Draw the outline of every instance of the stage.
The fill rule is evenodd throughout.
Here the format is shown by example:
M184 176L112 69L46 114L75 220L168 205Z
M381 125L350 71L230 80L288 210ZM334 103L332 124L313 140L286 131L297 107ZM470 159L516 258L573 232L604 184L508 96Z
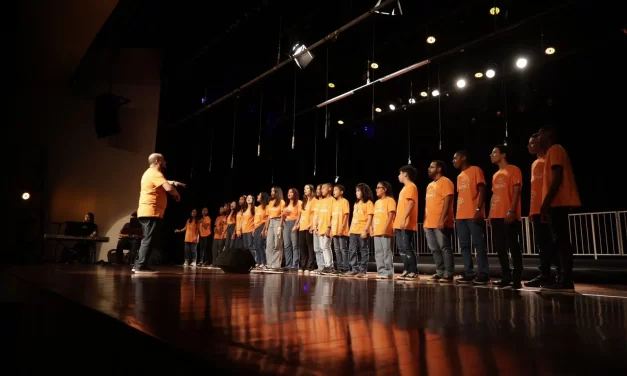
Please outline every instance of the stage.
M8 337L16 336L15 364L20 374L42 369L78 373L86 370L68 366L65 362L95 365L101 372L121 370L123 374L137 371L176 372L204 370L214 373L291 374L471 375L594 374L627 372L627 290L626 286L576 285L577 293L548 293L530 289L516 290L428 283L425 276L418 282L368 279L290 274L271 274L227 275L216 269L172 267L158 267L159 273L135 275L126 267L62 265L8 266L3 269L4 323L13 322ZM55 360L69 346L67 359ZM32 362L33 351L40 362Z

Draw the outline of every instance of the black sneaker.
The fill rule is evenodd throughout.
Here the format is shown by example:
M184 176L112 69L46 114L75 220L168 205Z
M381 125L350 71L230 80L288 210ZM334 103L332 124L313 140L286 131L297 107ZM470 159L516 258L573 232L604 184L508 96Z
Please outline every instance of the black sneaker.
M510 287L512 281L509 279L502 279L498 281L494 283L493 282L493 286L501 288Z
M488 276L480 275L473 280L473 284L480 285L486 285L490 282L490 278Z
M466 275L462 277L457 279L455 283L466 284L473 282L475 279L475 277L474 276L470 276Z
M322 271L322 273L320 274L327 275L333 275L335 270L334 269L333 267L325 267Z
M454 282L454 278L453 275L445 275L440 279L440 283L450 283Z
M367 273L365 272L361 272L357 274L357 278L363 279L367 279L368 277L367 278Z
M429 281L434 282L439 282L443 277L436 274L433 275L433 276L429 278Z
M396 279L401 280L405 280L407 275L409 274L409 272L405 270L404 270L401 275L396 278Z
M156 271L147 267L144 267L140 269L135 268L134 267L132 271L137 274L148 273L156 273L159 271Z
M349 277L353 277L357 275L359 273L355 271L347 271L342 274L342 276Z
M554 284L542 287L542 291L546 291L567 292L575 292L574 282L562 281L556 281Z
M339 276L344 274L345 272L339 270L335 270L330 274L334 276Z
M409 273L405 276L405 280L415 281L419 280L419 275L416 273Z
M513 281L511 285L512 289L516 289L517 290L522 288L522 284L521 281Z
M546 284L547 281L550 281L550 277L542 275L538 275L538 276L529 281L525 283L525 287L533 288L537 288L541 287Z

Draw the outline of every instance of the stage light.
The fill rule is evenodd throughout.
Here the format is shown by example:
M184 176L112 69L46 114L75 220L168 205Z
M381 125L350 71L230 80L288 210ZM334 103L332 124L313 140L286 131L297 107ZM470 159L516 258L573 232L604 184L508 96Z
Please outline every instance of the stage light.
M396 108L394 104L390 104L389 107L390 110L394 111Z
M330 82L329 84L328 82L328 87L331 88L335 88L335 84Z
M22 199L25 200L25 201L30 199L30 194L27 192L26 192L22 194Z
M378 67L379 67L377 63L373 62L374 63L371 63L370 67L373 69L378 69Z
M377 108L376 106L375 111L378 113L382 112L382 109L378 107Z
M410 98L408 101L409 104L415 104L416 102L415 98Z
M203 96L201 99L201 104L205 104L206 100L205 96L204 98Z
M523 58L518 58L516 62L516 66L520 69L522 69L526 67L528 63L527 59Z
M464 88L466 85L466 81L464 79L461 79L457 80L456 84L458 88Z
M487 78L491 78L495 77L495 71L492 69L488 69L490 70L487 70L485 75L486 75Z
M302 52L306 49L305 45L297 43L292 49L292 56L295 62L299 68L303 69L313 60L314 56L308 51L300 55L297 55Z
M336 184L339 180L339 176L336 176L335 181Z
M428 93L424 91L420 93L421 97L427 97L428 95Z
M432 92L432 96L435 97L439 96L440 94L439 90L435 89L437 90L433 90Z
M341 125L345 124L344 123L343 120L338 120L338 124Z
M426 41L427 41L427 43L431 44L435 43L436 40L435 37L431 36L429 36Z
M555 48L551 47L547 47L549 48L546 48L545 53L547 55L551 55L555 53L556 52Z
M380 14L384 15L388 15L395 16L396 14L401 15L403 15L401 5L399 0L397 0L397 1L394 7L391 12L386 12L378 10L374 12ZM381 0L378 0L374 7L376 7L375 8L381 4Z
M474 77L477 78L481 78L483 77L483 73L479 72L475 73Z
M494 15L498 15L500 12L500 8L496 7L492 7L490 10L490 14L494 16Z

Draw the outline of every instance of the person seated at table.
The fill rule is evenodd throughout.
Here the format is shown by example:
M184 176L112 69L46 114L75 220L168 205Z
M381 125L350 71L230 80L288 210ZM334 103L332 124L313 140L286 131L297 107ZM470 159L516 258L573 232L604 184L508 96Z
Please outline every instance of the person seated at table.
M137 211L130 214L130 220L123 227L120 232L116 250L116 264L120 265L124 262L123 257L124 253L124 249L129 249L129 253L128 262L130 263L135 260L140 243L143 236L141 225L137 218Z
M84 263L88 263L90 254L95 251L95 243L88 241L78 241L74 246L72 250L76 259L72 257L71 251L67 249L62 253L60 261L68 263L77 261ZM74 234L74 236L94 237L98 237L98 227L95 223L95 215L91 211L85 214L80 230L81 233Z

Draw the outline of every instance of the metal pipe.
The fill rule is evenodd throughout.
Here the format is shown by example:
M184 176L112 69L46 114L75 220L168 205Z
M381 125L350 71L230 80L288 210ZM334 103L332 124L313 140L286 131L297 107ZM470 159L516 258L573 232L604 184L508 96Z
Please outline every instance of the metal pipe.
M299 53L280 63L271 68L267 71L213 102L201 108L172 126L176 126L182 123L213 107L263 79L293 61L301 55L311 51L330 40L337 37L342 32L359 23L372 15L378 10L398 1L396 0L387 0L375 7L321 39Z

